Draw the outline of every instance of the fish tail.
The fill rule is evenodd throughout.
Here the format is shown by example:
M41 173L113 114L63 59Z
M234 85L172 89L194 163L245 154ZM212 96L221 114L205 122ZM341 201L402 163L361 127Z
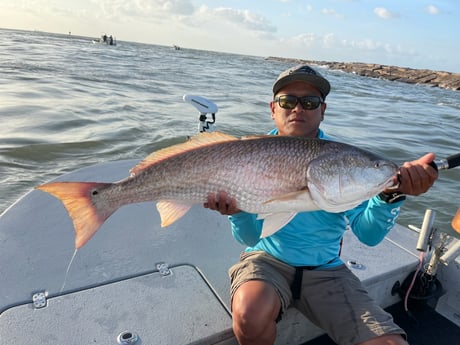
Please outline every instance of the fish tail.
M59 199L63 204L73 222L75 233L75 248L78 249L87 243L109 216L115 212L118 206L111 206L104 203L94 203L93 196L98 194L99 191L113 185L110 183L81 182L52 182L35 187L52 195Z

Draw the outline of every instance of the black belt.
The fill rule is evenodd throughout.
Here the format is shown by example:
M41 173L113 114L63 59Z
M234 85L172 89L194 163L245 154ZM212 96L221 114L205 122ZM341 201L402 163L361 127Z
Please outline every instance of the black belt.
M295 269L294 279L291 285L291 291L293 299L296 300L300 298L302 282L303 272L305 270L313 270L320 266L296 266Z
M305 270L313 270L321 266L323 265L318 266L298 266L294 267L295 269L294 279L291 285L291 290L292 296L294 300L298 300L300 297L302 284L303 272ZM336 259L333 259L326 263L327 264L328 264L334 261Z

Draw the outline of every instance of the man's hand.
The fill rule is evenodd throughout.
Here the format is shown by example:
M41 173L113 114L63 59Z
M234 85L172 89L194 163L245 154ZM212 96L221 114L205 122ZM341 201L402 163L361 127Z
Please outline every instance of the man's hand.
M407 195L414 195L414 196L422 194L428 191L438 177L438 172L433 167L429 165L435 158L434 153L429 153L418 159L410 162L406 162L400 168L398 176L399 186L395 189L387 189L383 192L388 193L400 192Z
M236 199L229 197L227 193L223 191L216 194L209 193L207 202L203 206L210 209L215 210L219 212L224 215L231 215L237 213L242 211L236 207Z

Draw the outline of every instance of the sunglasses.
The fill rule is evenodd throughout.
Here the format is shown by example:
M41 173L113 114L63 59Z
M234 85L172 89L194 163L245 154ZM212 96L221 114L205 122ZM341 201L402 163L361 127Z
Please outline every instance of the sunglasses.
M275 97L274 101L278 102L281 107L285 109L294 109L299 102L304 110L312 110L316 109L323 103L323 99L318 96L307 96L299 97L291 95L282 95Z

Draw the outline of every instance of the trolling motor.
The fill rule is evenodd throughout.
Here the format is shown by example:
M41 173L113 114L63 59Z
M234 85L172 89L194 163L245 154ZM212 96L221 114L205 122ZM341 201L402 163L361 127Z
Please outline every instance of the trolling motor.
M435 277L440 263L446 265L460 255L460 241L454 237L440 231L434 226L435 212L429 209L427 209L420 229L412 225L408 225L410 229L419 233L416 249L420 252L420 265L418 269L407 277L397 291L404 301L407 309L407 301L410 300L415 305L420 304L424 305L426 304L435 305L439 297L443 294L443 290L441 282ZM432 254L426 262L424 262L424 255ZM457 213L460 218L460 208ZM454 225L455 217L452 223Z
M214 131L215 117L216 112L217 113L218 109L217 105L214 103L201 96L189 95L183 95L183 100L193 105L200 113L199 118L200 123L199 124L199 132L206 132L206 131L210 132ZM207 114L210 113L213 121L208 121Z

